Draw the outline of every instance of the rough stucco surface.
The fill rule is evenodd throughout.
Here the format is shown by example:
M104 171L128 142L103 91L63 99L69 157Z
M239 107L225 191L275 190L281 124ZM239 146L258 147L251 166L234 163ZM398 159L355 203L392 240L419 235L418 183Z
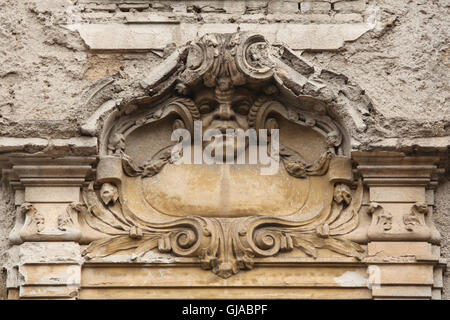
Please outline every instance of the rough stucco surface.
M38 0L26 1L0 0L0 136L60 138L79 136L79 125L94 112L80 103L81 94L98 79L118 73L124 78L137 79L151 70L162 58L153 53L99 53L89 52L79 35L58 25L67 21L66 9L73 1ZM449 78L450 57L448 17L450 6L448 0L377 0L370 2L370 10L380 18L376 27L354 42L346 44L341 50L333 52L303 52L302 56L316 64L344 74L363 89L372 100L374 108L384 116L384 122L379 124L377 134L383 138L392 137L392 132L401 132L404 138L410 138L418 134L433 136L450 135ZM443 256L450 260L450 199L450 184L447 178L444 183L437 188L435 221L443 236L442 247ZM6 261L7 237L13 225L13 207L9 192L3 186L0 190L0 267ZM420 128L400 128L402 119L415 120ZM444 298L450 299L450 280L446 276ZM0 298L4 296L4 272L0 279ZM400 130L391 131L395 124Z
M85 110L78 105L82 91L97 80L121 72L124 77L133 77L139 74L144 74L161 59L152 53L134 54L96 54L88 53L84 44L76 32L69 31L57 25L59 21L64 22L67 18L65 8L72 3L68 1L9 1L1 0L0 5L1 12L0 41L0 135L21 137L30 136L55 137L67 137L79 135L78 125L95 110ZM30 121L39 121L39 125L30 125Z
M414 1L373 1L374 10L380 18L381 22L373 31L366 34L356 41L348 44L340 52L310 53L303 54L314 62L318 62L326 68L338 70L360 85L367 93L372 100L376 109L387 117L401 117L425 120L446 120L448 135L448 124L450 120L449 93L448 79L450 62L449 34L448 17L450 7L448 1Z
M8 255L7 251L10 247L9 242L7 238L9 231L13 228L14 216L13 202L11 198L9 192L4 192L6 187L4 185L0 185L0 271L0 299L6 298L6 290L5 286L6 282L6 270L4 269L5 263L8 259Z
M435 199L436 209L434 215L434 220L438 229L441 234L442 238L441 243L441 248L442 256L449 260L450 256L450 201L449 197L450 191L450 175L447 174L447 176L440 186L436 189ZM450 276L447 272L444 275L444 289L442 297L443 299L450 300Z

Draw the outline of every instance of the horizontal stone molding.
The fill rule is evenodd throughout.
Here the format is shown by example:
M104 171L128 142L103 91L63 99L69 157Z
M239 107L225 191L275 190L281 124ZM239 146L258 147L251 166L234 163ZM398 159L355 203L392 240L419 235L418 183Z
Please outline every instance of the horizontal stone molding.
M51 139L37 138L29 137L31 138L8 137L0 137L0 164L2 160L1 154L15 152L36 153L38 152L52 154L63 151L65 156L73 154L91 155L96 153L97 149L97 137L75 137L63 139Z
M357 40L361 35L370 30L372 26L363 23L347 24L323 24L311 25L295 23L264 24L254 23L231 24L221 23L191 24L186 23L174 24L153 24L149 25L137 24L114 24L80 24L66 25L68 29L78 31L88 47L92 50L133 50L137 51L157 49L161 50L169 44L183 45L188 40L208 33L219 32L231 33L239 31L249 31L261 33L272 43L285 43L295 50L304 50L308 49L319 50L336 50L343 46L344 42Z

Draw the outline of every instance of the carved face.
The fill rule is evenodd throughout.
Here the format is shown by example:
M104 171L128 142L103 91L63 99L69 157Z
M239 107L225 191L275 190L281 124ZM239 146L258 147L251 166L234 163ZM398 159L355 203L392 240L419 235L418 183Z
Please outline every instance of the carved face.
M223 136L223 147L226 143L226 129L232 130L241 129L245 132L249 127L247 117L253 102L253 96L247 89L233 89L229 78L219 78L217 86L215 90L209 89L203 91L197 94L195 101L201 115L203 133L212 129L220 131ZM235 151L237 147L235 139L229 139L228 143L232 143ZM205 142L204 147L209 144L214 142Z
M244 131L248 129L248 125L247 116L253 101L251 94L246 90L243 89L237 90L228 89L230 90L217 90L214 92L211 90L206 90L197 95L195 101L200 111L204 131L211 129L217 129L224 132L227 129L243 129ZM224 88L229 88L224 79L222 85L219 79L219 87Z
M118 199L118 192L117 187L109 183L104 183L101 188L100 191L100 196L104 204L107 205L111 204L112 206Z
M349 187L347 185L343 184L338 184L335 186L334 197L334 201L340 204L341 204L343 201L345 205L348 205L351 201L352 200L351 191Z

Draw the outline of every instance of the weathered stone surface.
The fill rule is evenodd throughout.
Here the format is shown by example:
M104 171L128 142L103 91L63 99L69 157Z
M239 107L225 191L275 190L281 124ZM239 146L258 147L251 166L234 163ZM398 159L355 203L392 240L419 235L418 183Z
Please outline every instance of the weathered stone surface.
M305 1L300 3L300 8L301 12L306 13L321 13L323 12L327 13L330 9L331 11L331 6L329 2L321 1L309 2Z
M7 269L7 286L0 281L0 297L62 299L89 298L245 298L405 298L432 299L449 298L447 269L449 222L448 154L450 145L448 91L444 79L448 78L446 6L442 1L333 0L285 1L164 1L84 0L62 3L49 0L19 2L6 0L0 12L0 70L0 165L3 184L0 188L0 265ZM264 179L251 170L174 167L164 151L173 129L190 123L189 117L204 121L210 117L237 118L240 129L252 124L281 128L281 140L290 148L282 151L281 175ZM223 51L223 35L197 43L201 49L192 46L203 34L234 32L238 30L262 33L269 44L254 42L243 51ZM256 119L241 117L248 107L229 98L239 94L228 92L226 78L232 78L233 88L245 89L250 108L257 97L266 96L280 104L269 113L273 118L263 120L264 102L253 107ZM198 59L211 61L218 56L228 64L210 69ZM327 166L317 160L329 147L336 154ZM169 226L178 233L167 236L162 226L169 228L167 215L184 219ZM260 222L273 228L246 233ZM233 240L233 247L227 251L214 244ZM256 283L260 287L251 294L246 287ZM114 165L102 165L107 157L114 158ZM303 221L320 221L317 225L302 225ZM195 252L195 235L200 235L201 240ZM228 50L242 42L228 42ZM110 241L113 234L121 241ZM95 248L101 238L105 244ZM149 276L154 284L144 283Z
M181 23L176 25L154 25L150 26L142 25L105 24L73 25L69 29L78 31L88 47L93 50L139 50L162 49L170 43L181 45L185 43L186 39L191 39L196 36L214 32L236 32L237 30L258 32L264 34L268 40L274 43L285 43L293 49L302 50L306 49L321 50L335 50L343 46L344 42L355 40L372 28L364 23L356 24L341 24L337 25L327 24L320 25L286 24L269 25L259 24L214 24L194 25Z
M94 137L76 137L65 139L53 139L31 138L0 137L0 153L15 152L22 152L35 153L40 151L46 153L52 153L64 151L67 154L77 154L75 153L84 154L95 154L97 147L97 139Z
M425 202L425 192L424 188L420 187L405 187L400 189L392 187L371 187L370 190L370 201L379 202Z
M366 6L366 0L358 0L354 1L339 1L334 3L334 10L338 11L339 12L361 12L365 10Z
M81 261L79 244L74 242L26 242L19 246L19 256L20 262L24 264L28 263L33 264L58 263L80 263Z

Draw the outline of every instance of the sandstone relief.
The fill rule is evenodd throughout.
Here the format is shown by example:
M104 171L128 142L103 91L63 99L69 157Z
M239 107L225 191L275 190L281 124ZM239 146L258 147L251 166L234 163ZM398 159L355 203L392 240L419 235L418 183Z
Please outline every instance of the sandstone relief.
M343 75L312 66L286 46L273 44L260 34L252 32L207 33L172 50L163 63L138 79L122 79L120 74L98 81L82 96L80 104L93 111L80 128L83 137L63 139L5 140L8 152L0 158L2 174L14 191L15 225L9 235L15 259L8 270L8 286L11 297L96 298L106 296L116 298L175 298L186 295L192 298L219 297L237 298L252 286L252 297L306 297L373 298L406 297L439 298L445 261L440 258L440 234L433 224L434 190L446 164L443 153L408 155L390 150L368 152L356 151L357 139L371 123L371 101L363 91ZM24 153L34 146L39 146L36 153Z
M365 251L358 244L341 237L358 227L358 214L362 198L362 184L354 184L349 157L345 155L342 128L319 106L318 111L310 108L302 109L280 100L277 87L271 78L273 74L272 49L262 36L241 33L224 35L214 34L205 36L188 48L187 67L179 76L172 95L164 98L159 103L135 106L133 111L119 118L111 126L105 139L107 148L98 165L97 182L83 191L85 205L73 205L79 212L83 227L93 229L105 236L93 241L82 254L88 259L102 257L127 250L136 258L156 248L161 252L182 256L198 257L203 268L210 269L220 277L227 278L242 269L252 269L254 256L269 257L296 248L315 258L318 249L325 248L346 256L361 258ZM173 130L184 127L193 132L195 120L202 124L204 130L215 128L226 134L225 129L262 129L279 128L281 168L275 175L263 176L258 173L258 165L223 164L219 165L175 165L170 158L174 143L169 141Z

